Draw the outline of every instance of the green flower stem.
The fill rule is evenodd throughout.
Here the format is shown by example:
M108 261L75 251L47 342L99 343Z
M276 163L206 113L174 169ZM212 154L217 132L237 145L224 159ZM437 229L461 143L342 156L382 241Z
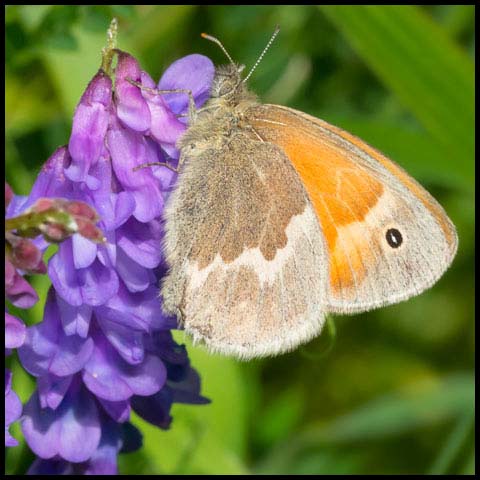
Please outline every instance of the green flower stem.
M113 18L111 22L110 26L107 32L107 44L102 50L102 64L101 68L109 75L112 75L112 64L113 58L115 54L115 50L117 42L118 24L117 19Z

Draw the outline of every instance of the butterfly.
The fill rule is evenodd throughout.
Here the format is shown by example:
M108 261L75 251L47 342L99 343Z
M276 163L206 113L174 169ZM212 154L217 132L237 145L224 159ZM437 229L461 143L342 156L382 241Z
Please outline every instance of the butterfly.
M181 166L178 180L165 209L165 252L169 270L161 285L164 312L175 315L188 334L212 351L245 359L274 355L291 350L319 334L328 313L348 314L365 311L406 300L432 286L449 266L456 252L458 242L455 228L443 209L429 193L402 169L378 151L350 133L312 116L285 106L262 104L246 85L246 81L274 38L276 32L248 76L242 80L243 67L234 63L217 38L203 35L219 44L230 60L230 64L216 68L210 99L196 114L179 143Z

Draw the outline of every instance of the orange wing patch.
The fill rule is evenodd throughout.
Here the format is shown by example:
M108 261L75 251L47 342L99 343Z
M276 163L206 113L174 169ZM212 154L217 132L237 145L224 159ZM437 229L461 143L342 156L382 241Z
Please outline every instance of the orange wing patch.
M456 233L441 207L436 203L428 192L422 187L400 167L394 163L377 150L364 142L359 138L333 125L329 125L329 129L333 132L361 149L381 164L394 175L413 193L418 197L423 204L431 213L437 221L445 235L448 243L453 246L456 242Z
M317 214L328 245L330 260L330 281L332 289L339 293L363 279L366 273L365 262L368 256L368 240L361 235L355 235L355 229L377 203L383 192L383 185L365 171L356 167L341 149L331 142L324 141L318 136L314 136L306 131L303 122L292 123L291 114L287 118L282 110L276 109L273 117L267 106L262 106L251 121L256 132L266 141L272 142L282 147L299 174Z

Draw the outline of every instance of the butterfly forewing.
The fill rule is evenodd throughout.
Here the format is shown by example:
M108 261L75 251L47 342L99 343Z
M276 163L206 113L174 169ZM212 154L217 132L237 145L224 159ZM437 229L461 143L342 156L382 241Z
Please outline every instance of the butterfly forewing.
M313 117L289 108L272 105L256 105L249 110L248 119L258 136L265 142L270 142L282 148L295 168L305 187L316 213L326 242L329 260L328 310L336 312L357 312L400 301L419 293L433 284L448 267L456 251L457 239L454 227L441 207L422 187L391 161L356 137Z

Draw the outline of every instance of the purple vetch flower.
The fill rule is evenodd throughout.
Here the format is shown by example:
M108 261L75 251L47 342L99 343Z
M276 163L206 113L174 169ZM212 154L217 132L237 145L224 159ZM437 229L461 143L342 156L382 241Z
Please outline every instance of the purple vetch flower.
M16 317L5 311L5 350L8 355L12 349L22 346L25 340L26 334L26 327L22 321Z
M158 284L165 267L161 249L163 230L162 214L165 202L176 176L174 172L162 166L133 170L138 165L153 162L166 162L175 165L179 155L174 145L186 128L184 118L177 117L188 112L188 95L176 93L164 97L136 86L133 81L151 89L156 86L132 56L119 51L114 85L106 73L100 70L90 82L75 112L69 145L58 149L45 164L29 196L22 204L22 208L31 207L40 197L61 197L85 202L93 206L100 216L99 227L106 238L103 244L94 243L76 234L59 245L58 252L49 260L48 273L52 282L45 307L43 322L28 328L24 344L19 350L19 357L25 369L37 378L37 389L25 406L22 427L27 443L38 457L28 473L117 473L117 453L139 447L141 436L128 421L132 409L145 419L161 428L168 428L171 422L170 407L173 402L200 404L208 402L200 393L200 378L190 364L185 348L174 343L170 330L176 327L176 320L162 313ZM200 55L189 55L171 65L158 84L159 89L191 89L197 108L207 100L214 73L212 61Z
M5 183L6 218L5 223L5 298L17 308L31 308L39 298L23 274L45 274L47 269L43 259L43 249L51 242L60 242L77 232L84 238L96 241L103 241L103 234L94 224L99 219L95 211L86 203L58 198L36 198L37 192L33 191L30 199L23 197L16 197L9 185ZM5 355L10 355L11 351L22 346L27 336L26 327L21 320L13 316L5 308ZM9 435L8 426L20 417L22 409L20 401L11 388L11 373L7 370L5 376L5 395L6 409L5 438L6 446L16 445L16 441Z
M24 309L32 307L38 301L38 296L33 288L15 268L9 259L5 258L5 294L7 299L14 305Z
M33 463L27 473L41 475L112 475L118 473L117 468L117 457L119 452L123 452L127 453L138 449L141 445L141 434L130 422L118 423L105 416L103 420L102 436L97 448L88 461L76 463L69 462L58 457L47 459L37 458Z

